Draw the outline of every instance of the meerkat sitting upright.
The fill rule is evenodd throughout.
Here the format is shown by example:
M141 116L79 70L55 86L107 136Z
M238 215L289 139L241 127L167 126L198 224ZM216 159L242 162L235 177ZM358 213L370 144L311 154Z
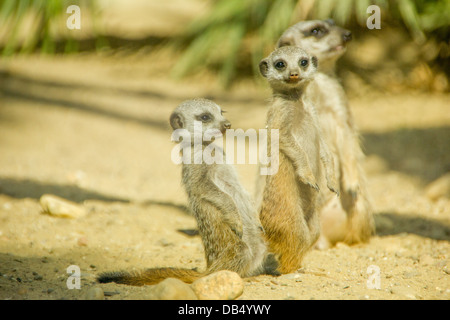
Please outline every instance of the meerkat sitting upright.
M321 209L322 235L319 246L325 248L339 241L351 244L368 241L375 230L373 216L373 211L366 183L365 175L362 165L364 156L360 146L359 137L347 100L344 90L335 74L335 68L336 62L346 50L346 43L352 39L352 35L350 31L335 25L334 20L316 20L299 22L286 30L278 40L277 47L292 46L300 47L318 58L318 72L315 78L305 91L305 95L311 100L317 109L321 128L326 142L334 156L340 187L340 198L333 197L321 192L321 197L324 204Z
M260 62L260 72L268 80L273 92L272 102L268 111L266 123L268 129L279 129L279 157L278 172L273 175L267 175L260 205L260 219L264 229L266 238L270 251L274 253L279 261L279 272L284 273L293 272L300 268L304 255L314 244L319 236L320 227L317 209L318 192L320 188L328 188L336 193L337 185L334 175L333 161L330 157L326 144L322 140L314 107L304 96L304 92L314 76L317 68L317 60L298 47L283 47L276 50Z
M177 278L189 283L200 277L219 270L228 270L233 271L244 277L255 276L263 273L277 275L277 262L273 254L268 253L263 237L263 230L256 210L250 196L240 183L234 167L225 163L223 150L218 146L214 150L214 155L214 159L223 159L221 163L199 161L204 155L205 150L211 143L211 139L202 139L208 134L213 136L231 127L230 122L223 117L221 108L215 103L206 99L193 99L181 103L170 116L170 124L174 130L181 130L184 144L190 154L183 154L183 159L187 162L182 164L182 182L188 195L190 208L195 216L204 247L207 266L207 271L201 272L187 269L165 268L155 268L136 273L122 272L107 273L100 276L99 282L113 282L134 285L154 284L168 277ZM201 124L201 146L194 146L196 130ZM188 146L184 140L186 134L194 139L188 139ZM187 150L183 148L183 153Z

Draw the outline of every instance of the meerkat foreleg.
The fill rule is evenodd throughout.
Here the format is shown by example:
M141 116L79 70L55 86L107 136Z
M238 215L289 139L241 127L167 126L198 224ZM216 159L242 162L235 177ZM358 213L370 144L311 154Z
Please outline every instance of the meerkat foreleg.
M339 157L341 159L340 163L342 172L341 184L342 192L344 192L350 196L352 202L356 201L357 196L359 192L359 183L360 179L359 172L359 165L360 167L359 159L361 156L357 154L360 149L357 137L355 137L353 133L348 128L338 127L336 131L336 135Z
M284 141L280 141L280 151L284 152L287 157L291 160L294 165L295 170L298 177L301 182L308 185L318 191L320 190L317 180L312 171L306 152L300 147L292 136L289 134L285 136Z
M332 154L329 149L327 145L321 136L320 138L320 158L323 165L325 169L325 174L328 188L339 196L340 193L339 188L339 184L336 178L336 174L335 163Z

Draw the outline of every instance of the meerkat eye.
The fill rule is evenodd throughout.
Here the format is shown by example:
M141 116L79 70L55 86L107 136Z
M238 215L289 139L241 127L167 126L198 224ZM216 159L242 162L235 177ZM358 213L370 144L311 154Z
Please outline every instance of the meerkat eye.
M285 62L283 61L278 61L275 63L275 67L277 70L281 70L285 68L286 66Z
M206 114L200 114L202 115L198 116L198 120L203 121L201 122L206 122L211 120L212 119L210 114L204 113Z
M323 36L326 32L322 27L317 27L313 29L310 32L310 34L314 36L319 37Z
M306 67L308 65L309 61L306 59L302 59L300 60L300 64L302 67Z

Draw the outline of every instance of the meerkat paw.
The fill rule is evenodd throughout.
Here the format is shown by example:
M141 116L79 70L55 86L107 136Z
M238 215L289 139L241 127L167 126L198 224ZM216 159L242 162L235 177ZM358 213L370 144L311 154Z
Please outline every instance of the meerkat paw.
M354 170L350 170L348 169L343 171L343 175L341 185L341 191L346 193L346 195L352 199L354 201L356 201L359 193L360 192L358 171Z
M312 172L306 174L303 172L298 172L299 177L301 182L308 185L317 191L321 191L320 190L319 186Z
M242 223L232 223L228 222L228 226L229 225L231 230L241 239L242 239L243 235L243 227Z
M339 197L340 194L339 185L333 175L332 177L327 176L327 185L328 189L334 193Z
M356 184L350 184L342 183L344 184L343 187L344 191L348 197L353 201L351 202L356 202L359 192L359 186L356 182Z

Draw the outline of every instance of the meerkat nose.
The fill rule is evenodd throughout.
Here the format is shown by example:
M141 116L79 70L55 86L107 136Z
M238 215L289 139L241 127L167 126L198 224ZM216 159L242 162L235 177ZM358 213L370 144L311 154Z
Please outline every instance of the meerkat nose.
M231 123L229 121L225 121L222 125L224 129L230 129L231 127Z
M347 31L343 34L342 38L343 37L344 42L348 42L348 41L352 40L352 35L351 31Z
M299 77L299 76L298 72L291 72L290 75L290 79L298 79Z

